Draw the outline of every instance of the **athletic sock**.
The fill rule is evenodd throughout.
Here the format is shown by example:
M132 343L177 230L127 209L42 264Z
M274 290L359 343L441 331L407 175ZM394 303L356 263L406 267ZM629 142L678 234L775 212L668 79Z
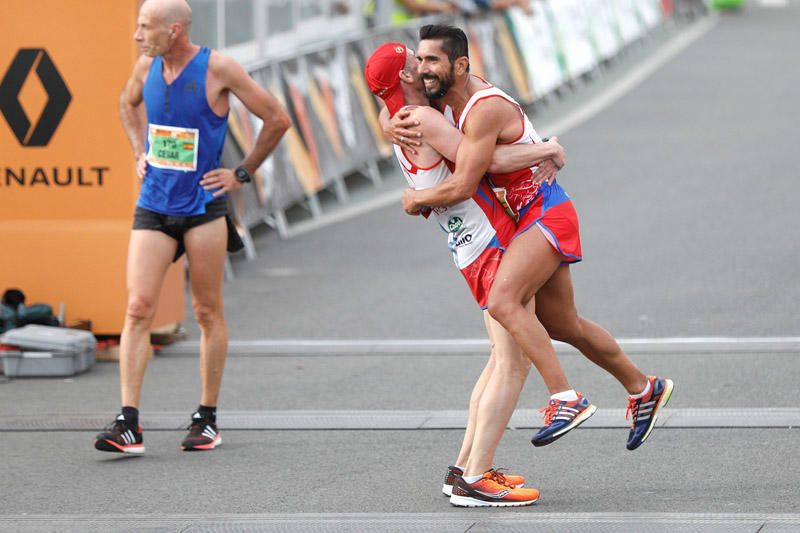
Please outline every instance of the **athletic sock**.
M566 401L574 401L578 399L576 391L572 389L564 391L551 395L551 400Z
M462 476L462 479L468 484L472 484L478 481L484 477L480 475L478 476Z
M202 417L208 420L212 423L216 423L216 410L217 410L216 406L207 406L200 404L197 411Z
M647 379L647 383L646 386L642 392L638 394L628 396L632 399L640 399L644 397L650 392L651 388L651 386L650 379Z
M125 419L126 423L130 426L135 430L138 430L139 422L138 424L139 412L137 408L129 406L122 406L121 412Z

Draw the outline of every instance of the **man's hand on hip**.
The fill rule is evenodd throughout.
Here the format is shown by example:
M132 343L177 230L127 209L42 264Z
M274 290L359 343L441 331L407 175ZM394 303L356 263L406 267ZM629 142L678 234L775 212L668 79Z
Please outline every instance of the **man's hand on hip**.
M237 190L243 185L237 180L232 170L223 168L218 168L204 174L200 184L205 190L214 191L213 197L218 197L230 191Z

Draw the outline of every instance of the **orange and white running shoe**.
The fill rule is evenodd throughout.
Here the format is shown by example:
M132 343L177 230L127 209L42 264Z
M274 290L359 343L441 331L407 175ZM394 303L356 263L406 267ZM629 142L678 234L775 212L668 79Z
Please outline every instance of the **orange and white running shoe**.
M449 497L452 495L453 484L456 477L461 477L463 474L463 470L456 466L449 466L446 472L442 489L443 494ZM502 469L492 470L490 472L495 471L498 475L503 477L506 482L518 488L524 487L525 479L523 476L507 474L502 473Z
M455 506L462 507L511 507L532 505L539 499L540 493L538 489L532 488L519 488L509 484L506 477L494 470L484 472L483 478L473 483L468 483L461 477L456 477L454 481L450 503Z

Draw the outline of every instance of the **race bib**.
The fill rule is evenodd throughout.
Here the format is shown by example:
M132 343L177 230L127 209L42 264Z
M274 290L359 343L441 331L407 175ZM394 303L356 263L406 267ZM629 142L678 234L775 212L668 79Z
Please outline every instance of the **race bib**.
M188 172L197 170L197 164L199 141L199 129L185 128L149 124L148 136L149 146L147 157L148 164L158 168Z

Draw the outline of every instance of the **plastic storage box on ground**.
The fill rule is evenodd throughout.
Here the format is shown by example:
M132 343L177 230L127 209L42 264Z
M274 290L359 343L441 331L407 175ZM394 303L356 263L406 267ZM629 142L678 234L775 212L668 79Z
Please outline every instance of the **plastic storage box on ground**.
M16 348L16 350L0 352L3 362L5 376L10 377L58 377L71 376L86 371L95 363L96 351L96 340L90 331L35 325L28 325L23 327L11 330L0 336L0 343Z

